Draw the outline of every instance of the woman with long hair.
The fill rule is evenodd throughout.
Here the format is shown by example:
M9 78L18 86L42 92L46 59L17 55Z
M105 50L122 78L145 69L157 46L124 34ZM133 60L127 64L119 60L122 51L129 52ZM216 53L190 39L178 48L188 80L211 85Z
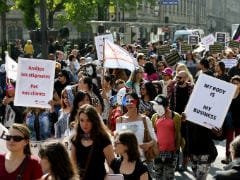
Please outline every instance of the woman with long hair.
M215 66L215 68L214 77L215 77L222 80L229 82L230 81L230 77L227 75L225 65L223 62L219 61L218 61Z
M32 156L31 157L30 143L29 145L30 137L30 130L25 125L21 124L14 123L10 128L8 132L9 133L3 133L1 137L2 138L6 140L6 143L8 151L4 154L0 154L0 179L5 180L22 179L27 180L40 179L43 173L40 164L37 159Z
M80 78L78 84L78 90L86 91L90 94L91 98L92 104L97 110L100 115L104 109L104 104L103 99L100 93L99 89L97 89L96 85L93 83L91 78L87 76L84 76Z
M112 162L110 166L110 167L113 171L116 174L123 174L124 178L124 180L148 180L148 170L146 165L141 161L140 156L137 139L135 134L131 131L121 131L116 135L114 143L114 150L116 154L120 155L120 158L115 158Z
M153 84L152 82L145 82L143 83L142 83L140 87L141 93L141 100L139 106L139 112L146 115L150 118L151 118L151 116L156 112L153 110L153 106L151 102L149 101L152 101L157 95L156 89Z
M84 180L96 179L103 180L106 174L106 171L104 163L106 158L107 163L110 164L114 157L113 147L111 143L110 137L110 133L105 126L101 120L95 108L91 105L86 104L81 106L79 110L78 118L75 125L75 134L71 140L72 144L71 149L71 156L73 160L77 165L79 169L80 178Z
M140 66L138 67L136 67L134 71L132 71L129 77L129 78L126 83L126 86L132 89L133 92L137 93L139 97L141 97L140 88L140 83L144 81L143 79L144 75L144 69Z
M52 142L54 143L47 144L43 144L43 145L39 151L39 155L42 168L45 174L41 179L44 180L79 180L79 175L78 177L77 169L72 162L66 149L62 143L58 142Z

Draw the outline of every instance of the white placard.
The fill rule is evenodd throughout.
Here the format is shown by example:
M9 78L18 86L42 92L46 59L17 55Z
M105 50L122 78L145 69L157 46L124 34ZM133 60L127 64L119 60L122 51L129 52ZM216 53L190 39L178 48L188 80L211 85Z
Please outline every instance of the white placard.
M187 120L200 125L206 127L210 129L215 128L213 127L221 128L228 110L235 92L236 86L232 84L204 74L201 74L199 77L191 95L188 103L185 110Z
M8 133L8 129L5 127L0 123L0 148L1 146L0 150L0 154L6 153L8 150L6 146L6 141L7 140L3 139L6 134Z
M236 65L237 64L237 60L235 59L222 59L221 61L225 64L225 68L230 68Z
M204 37L204 38L201 39L201 43L205 46L206 51L210 50L209 49L209 46L214 44L215 40L215 36L214 38L213 34L209 34L209 35Z
M108 40L113 43L114 43L113 37L112 34L107 34L105 35L95 36L95 42L97 53L98 60L103 60L103 50L104 40Z
M50 108L50 105L47 103L52 99L53 95L54 78L55 68L55 63L54 61L46 60L35 59L19 58L18 67L18 73L16 85L16 89L14 103L15 106L37 107L44 108Z

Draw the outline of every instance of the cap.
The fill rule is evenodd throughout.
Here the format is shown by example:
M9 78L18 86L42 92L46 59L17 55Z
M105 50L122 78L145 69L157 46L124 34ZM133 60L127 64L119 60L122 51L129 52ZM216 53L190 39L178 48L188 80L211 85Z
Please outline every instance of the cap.
M171 68L168 67L166 68L161 72L169 76L173 76L172 75L173 72Z
M153 54L149 56L151 57L149 58L156 58L157 60L158 55L157 54Z
M162 94L158 94L160 95L157 95L153 101L150 101L151 103L161 105L164 107L167 107L169 104L167 97Z

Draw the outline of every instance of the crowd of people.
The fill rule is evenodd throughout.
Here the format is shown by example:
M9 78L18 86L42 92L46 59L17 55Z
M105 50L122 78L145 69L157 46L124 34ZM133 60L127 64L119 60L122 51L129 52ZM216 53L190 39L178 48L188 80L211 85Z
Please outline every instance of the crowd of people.
M211 165L217 157L217 150L213 140L226 140L226 157L221 162L228 165L228 171L218 172L214 178L221 179L239 177L240 127L240 55L239 48L231 49L227 47L221 53L213 54L207 51L200 51L189 50L184 54L180 54L181 60L174 65L169 66L163 54L159 54L157 50L161 43L147 43L147 52L143 52L140 45L122 45L123 48L136 58L138 65L132 72L126 69L104 69L101 60L96 60L97 55L94 47L82 57L76 45L69 53L59 50L49 54L49 59L56 62L53 98L49 101L50 109L31 107L20 107L14 105L14 101L16 82L12 80L5 81L7 75L3 64L0 69L1 84L0 95L2 102L0 108L1 123L10 130L0 138L6 140L8 151L0 156L0 179L14 179L19 178L26 179L68 179L72 180L79 179L85 180L104 179L109 174L121 174L125 180L174 179L175 171L184 171L191 165L194 178L201 180L206 179ZM205 74L236 85L236 91L221 129L216 128L210 129L188 121L184 112L198 78L201 73ZM29 141L44 141L50 138L57 139L67 138L70 145L66 147L58 142L43 144L38 154L40 162L31 154ZM146 153L157 143L159 153L151 159L147 158ZM34 51L30 41L24 47L27 57L31 58ZM222 59L236 60L237 64L227 68ZM145 141L146 131L152 140ZM178 157L183 153L183 161ZM165 42L165 45L171 45Z

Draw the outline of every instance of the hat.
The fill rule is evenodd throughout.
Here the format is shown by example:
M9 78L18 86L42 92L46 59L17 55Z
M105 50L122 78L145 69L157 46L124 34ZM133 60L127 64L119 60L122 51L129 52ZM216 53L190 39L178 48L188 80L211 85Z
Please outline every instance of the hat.
M169 76L173 76L172 75L173 72L171 68L168 67L166 68L161 72Z
M150 58L153 58L157 59L158 55L156 54L152 54L151 53Z
M153 101L150 101L151 103L161 105L164 107L167 107L169 104L167 97L162 94L158 94L160 95L157 95Z
M2 64L0 67L0 73L5 73L6 72L5 68L5 64Z
M92 62L94 60L90 57L87 57L86 60L86 62Z

